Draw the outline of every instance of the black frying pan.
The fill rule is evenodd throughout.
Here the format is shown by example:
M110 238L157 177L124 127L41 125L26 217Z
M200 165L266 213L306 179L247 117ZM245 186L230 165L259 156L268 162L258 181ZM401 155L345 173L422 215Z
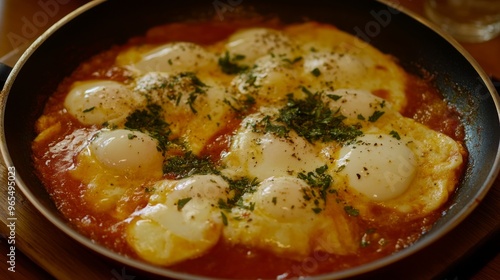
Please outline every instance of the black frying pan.
M387 265L403 258L425 247L444 235L457 225L474 209L490 188L500 169L499 145L500 141L500 101L492 83L470 56L452 38L435 31L413 15L374 1L329 1L325 0L305 1L253 1L249 0L227 1L170 1L150 0L144 1L111 0L91 2L54 25L27 50L13 69L5 84L1 98L1 150L6 166L16 166L18 186L30 202L51 222L68 235L84 245L102 255L129 266L158 275L179 278L189 278L189 276L128 259L91 242L67 225L34 172L30 151L30 144L34 137L34 123L40 114L49 95L53 93L60 81L67 76L85 59L116 44L123 44L131 37L141 35L149 28L155 25L193 18L217 16L222 20L234 12L233 7L245 10L252 10L265 15L277 15L285 22L297 22L306 19L330 23L369 42L382 51L394 55L405 69L417 75L424 69L436 76L435 83L445 97L464 115L469 161L467 173L452 201L453 206L437 223L434 228L413 246L383 259L355 268L327 275L326 278L338 278L358 275Z

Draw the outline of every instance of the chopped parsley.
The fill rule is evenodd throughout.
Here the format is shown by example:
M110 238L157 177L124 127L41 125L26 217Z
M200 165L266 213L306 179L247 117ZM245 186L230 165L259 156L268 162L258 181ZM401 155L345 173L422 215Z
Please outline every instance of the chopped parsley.
M182 155L170 157L165 160L163 171L167 176L177 179L180 179L195 175L215 174L220 176L220 172L215 163L208 157L199 157L190 152L188 152ZM257 178L251 179L245 177L237 179L233 179L223 176L222 176L229 186L229 192L232 196L225 200L221 198L218 202L218 207L223 210L230 211L232 208L237 207L248 210L253 211L255 203L245 204L242 197L245 193L254 192L258 183Z
M219 199L218 204L219 208L221 209L230 211L232 208L237 207L252 211L253 211L255 205L256 204L252 203L248 205L245 205L242 198L245 193L254 193L258 184L257 178L251 179L245 177L238 179L232 179L225 177L224 178L227 183L228 181L230 192L235 194L230 198L225 199L227 200Z
M230 75L239 73L248 69L248 66L240 65L237 63L242 60L246 57L243 55L238 54L231 56L227 50L225 54L218 59L218 64L223 72Z
M187 103L189 106L192 112L195 114L197 113L197 111L194 107L194 103L199 95L206 92L202 91L194 90L196 91L191 92L189 95Z
M311 142L315 141L330 142L330 141L345 142L353 140L362 134L361 128L361 124L351 125L346 125L343 121L347 118L338 111L331 110L327 104L321 100L322 94L319 92L313 93L303 86L302 91L307 94L305 99L295 99L293 94L288 94L288 100L286 105L279 110L279 116L278 121L284 123L288 129L294 130L300 136Z
M321 71L317 68L314 68L311 72L312 75L316 77L320 76L321 75Z
M252 107L252 106L256 104L256 101L254 97L249 94L247 94L243 96L244 98L239 102L243 104L243 110L245 111Z
M221 173L218 171L216 166L213 162L209 157L199 157L190 152L184 154L179 156L174 156L166 159L163 166L163 170L164 174L177 179L181 179L187 177L197 174L217 174Z
M246 78L245 82L248 86L259 87L256 83L257 79L257 76L252 72L250 71L245 74Z
M287 58L282 59L282 61L283 61L290 64L291 65L296 63L302 60L302 58L303 57L300 56L296 57L292 60L291 60Z
M221 198L219 198L218 203L218 207L223 210L231 211L231 210L234 205L232 205L228 204L228 201Z
M200 95L205 94L207 89L209 86L204 83L198 78L194 72L182 72L174 76L168 78L164 77L160 80L151 85L143 85L139 90L145 97L148 103L151 104L161 103L165 101L164 98L177 106L179 106L182 100L188 105L193 113L198 113L194 106L195 102Z
M400 135L395 131L393 130L388 133L393 137L398 140L402 140L401 139Z
M228 221L227 217L224 213L223 211L220 212L221 214L222 221L224 226L227 226L228 225Z
M276 124L272 122L271 121L271 116L265 116L264 118L260 120L257 124L255 124L253 128L254 132L272 133L278 136L279 137L286 137L288 134L290 130L284 125Z
M254 97L249 94L246 94L240 99L233 98L234 103L230 100L226 98L224 98L223 103L224 103L230 107L231 109L237 113L243 113L249 110L256 102Z
M88 108L83 110L83 113L87 113L93 111L95 108L95 106Z
M343 97L341 95L327 94L327 98L328 97L333 100L336 101L337 101L341 98Z
M338 167L337 170L334 171L338 173L339 172L340 172L346 168L346 165L342 165Z
M186 197L188 198L179 199L177 203L177 209L178 211L182 210L182 208L193 198L191 197Z
M178 75L179 78L189 78L194 86L203 88L208 86L200 80L193 72L183 72Z
M258 77L253 69L257 69L256 68L255 64L254 66L251 70L250 68L242 72L239 76L240 78L244 83L243 89L253 91L262 86L258 83Z
M138 137L136 136L138 135L132 134L134 133L129 133L127 136L128 139L131 140Z
M313 212L318 213L322 211L320 205L322 201L324 206L326 205L327 195L330 193L335 193L335 190L331 188L333 180L331 176L325 172L328 170L327 164L323 166L315 169L315 171L313 172L304 173L302 172L298 174L298 178L306 182L311 188L309 189L303 189L303 198L307 201L313 201L314 205Z
M150 104L144 109L138 109L133 112L126 118L125 127L132 130L137 130L141 132L149 134L153 138L155 138L158 142L158 150L165 152L169 143L168 138L171 132L169 126L169 124L165 122L161 116L162 114L162 106L155 104Z
M183 72L178 75L178 78L186 78L190 79L191 83L194 88L194 90L190 92L188 97L187 99L187 103L189 106L192 112L196 115L197 111L194 107L194 103L199 95L204 94L206 94L206 89L208 86L201 81L193 72ZM180 100L181 95L178 95L176 104L177 103L178 104Z
M370 117L369 115L368 121L373 122L375 122L386 112L382 111L375 111Z
M350 216L356 217L359 216L359 210L355 208L352 206L344 206L344 211Z

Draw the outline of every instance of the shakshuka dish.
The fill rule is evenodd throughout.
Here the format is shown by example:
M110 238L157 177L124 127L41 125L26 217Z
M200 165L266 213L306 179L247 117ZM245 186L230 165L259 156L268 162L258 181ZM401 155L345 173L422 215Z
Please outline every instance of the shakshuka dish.
M406 72L394 57L333 26L316 22L284 24L276 20L226 22L208 21L171 23L155 27L142 36L132 38L125 44L113 47L85 61L69 76L63 80L48 101L35 126L37 134L31 145L37 172L59 210L77 230L94 241L122 255L176 271L217 278L293 278L327 273L357 266L394 253L410 246L428 231L445 210L463 175L467 152L459 113L446 102L432 85L432 75L415 75Z

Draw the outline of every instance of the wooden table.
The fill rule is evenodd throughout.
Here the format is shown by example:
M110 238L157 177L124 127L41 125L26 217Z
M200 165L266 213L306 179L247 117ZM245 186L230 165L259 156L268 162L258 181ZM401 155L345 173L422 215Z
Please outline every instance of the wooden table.
M0 218L2 222L0 226L0 253L0 279L139 279L131 269L108 261L78 244L52 225L18 192L16 196L17 200L16 208L17 225L15 230L16 250L16 273L7 271L7 265L9 249L8 238L10 231L6 224L8 223L6 210L7 198L6 189L2 187L0 195ZM500 258L498 254L500 235L500 179L497 179L490 192L474 212L461 224L442 239L416 254L369 276L371 277L390 279L500 279ZM0 0L0 61L8 64L13 65L25 47L54 22L87 1L79 0L51 0L40 1L18 0ZM463 44L490 76L500 77L500 37L491 41L479 44ZM393 0L418 13L422 13L422 1L414 0ZM6 177L1 175L1 185L6 186ZM51 6L40 6L41 2L54 4ZM0 165L0 171L5 172L5 168Z

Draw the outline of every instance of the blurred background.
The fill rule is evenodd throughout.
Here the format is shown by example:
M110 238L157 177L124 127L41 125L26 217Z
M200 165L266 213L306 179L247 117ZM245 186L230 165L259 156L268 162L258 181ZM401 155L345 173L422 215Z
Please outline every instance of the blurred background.
M80 6L90 1L88 0L0 0L0 61L12 67L24 51L34 40L56 22Z
M33 41L53 24L77 8L91 0L0 0L0 62L13 66L23 52ZM500 36L486 42L480 43L461 43L465 48L479 63L490 77L494 77L500 81ZM424 15L424 0L386 0L394 3L395 6L402 6L421 15Z

